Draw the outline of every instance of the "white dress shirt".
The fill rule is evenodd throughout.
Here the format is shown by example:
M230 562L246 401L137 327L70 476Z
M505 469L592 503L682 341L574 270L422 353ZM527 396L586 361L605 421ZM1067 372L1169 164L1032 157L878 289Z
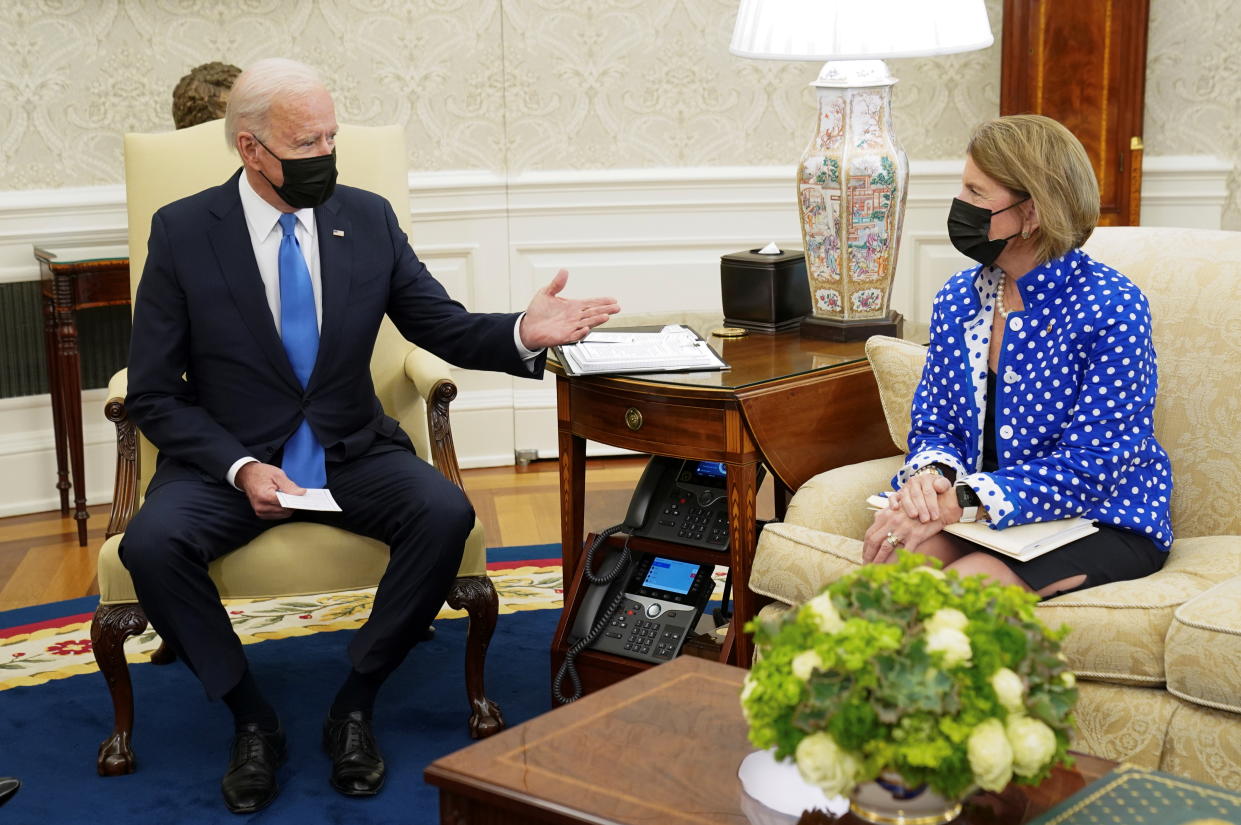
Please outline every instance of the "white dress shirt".
M239 194L257 265L277 333L281 332L279 263L279 250L283 234L278 222L282 212L263 199L254 189L243 171L239 178ZM295 211L297 219L295 233L310 274L316 312L317 327L322 330L322 287L314 208L305 208ZM533 360L542 350L532 351L525 347L520 338L521 313L514 326L514 342L519 354L533 372ZM236 460L227 473L227 481L236 488L235 475L243 465L258 460L251 455Z

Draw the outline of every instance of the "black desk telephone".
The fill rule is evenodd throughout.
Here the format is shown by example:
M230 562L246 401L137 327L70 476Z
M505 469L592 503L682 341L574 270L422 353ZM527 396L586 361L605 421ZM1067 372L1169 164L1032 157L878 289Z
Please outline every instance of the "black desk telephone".
M728 549L728 521L725 465L721 462L709 462L653 456L646 467L631 500L625 522L603 531L588 550L582 563L584 577L592 583L581 604L569 638L570 647L553 685L553 694L564 704L579 698L582 689L573 662L582 650L589 648L658 664L676 657L687 637L692 633L713 592L713 564L685 562L629 550L627 541L606 573L594 573L594 555L611 534L618 532L719 551ZM564 694L560 687L567 676L574 685L572 696Z
M728 520L725 464L721 462L685 460L653 456L645 469L631 500L625 524L632 527L630 534L720 551L728 550Z
M610 586L593 585L582 602L571 636L571 642L590 637L589 648L654 663L666 662L678 654L685 639L690 634L710 599L714 588L713 565L692 563L663 558L644 553L630 553L629 559ZM593 634L597 622L601 627Z

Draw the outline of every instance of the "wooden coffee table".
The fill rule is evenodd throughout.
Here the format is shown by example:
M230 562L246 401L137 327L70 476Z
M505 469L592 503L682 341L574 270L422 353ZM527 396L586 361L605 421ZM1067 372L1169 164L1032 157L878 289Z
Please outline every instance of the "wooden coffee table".
M749 825L740 807L739 762L754 749L748 741L738 698L746 670L696 657L682 656L435 761L425 771L425 780L440 789L440 822L479 825L527 825L538 823L701 825ZM958 823L1024 823L1112 769L1116 763L1077 754L1077 768L1058 771L1039 787L1011 786L1001 794L979 794L971 799ZM848 815L836 820L807 816L802 819L850 825L859 821Z

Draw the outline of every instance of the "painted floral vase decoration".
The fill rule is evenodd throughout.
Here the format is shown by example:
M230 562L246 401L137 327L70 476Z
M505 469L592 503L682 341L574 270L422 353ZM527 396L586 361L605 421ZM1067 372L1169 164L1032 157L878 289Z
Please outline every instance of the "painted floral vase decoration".
M793 758L803 779L832 796L851 796L854 814L882 822L868 807L877 794L900 808L927 807L922 795L936 795L946 801L941 818L922 821L949 821L960 812L959 801L979 789L999 792L1011 781L1037 785L1057 764L1072 764L1067 751L1077 693L1074 676L1060 655L1060 641L1069 629L1048 630L1034 615L1035 594L938 569L938 563L902 551L896 564L866 565L834 582L808 602L777 617L750 622L758 654L740 696L754 746L774 749L776 759Z

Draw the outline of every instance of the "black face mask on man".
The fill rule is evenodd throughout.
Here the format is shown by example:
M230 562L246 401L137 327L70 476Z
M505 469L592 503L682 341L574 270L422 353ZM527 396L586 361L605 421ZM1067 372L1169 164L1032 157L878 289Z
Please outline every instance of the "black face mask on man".
M327 201L334 192L337 176L335 149L329 154L306 158L284 159L276 155L255 135L256 141L273 157L280 161L284 183L277 187L260 169L260 173L272 186L274 191L290 206L297 209L318 207Z
M954 247L963 254L985 266L990 266L1003 251L1008 241L1021 233L1015 233L1007 237L993 240L989 238L991 218L1017 206L1029 199L1029 195L1005 208L994 212L954 197L947 220L948 235Z

